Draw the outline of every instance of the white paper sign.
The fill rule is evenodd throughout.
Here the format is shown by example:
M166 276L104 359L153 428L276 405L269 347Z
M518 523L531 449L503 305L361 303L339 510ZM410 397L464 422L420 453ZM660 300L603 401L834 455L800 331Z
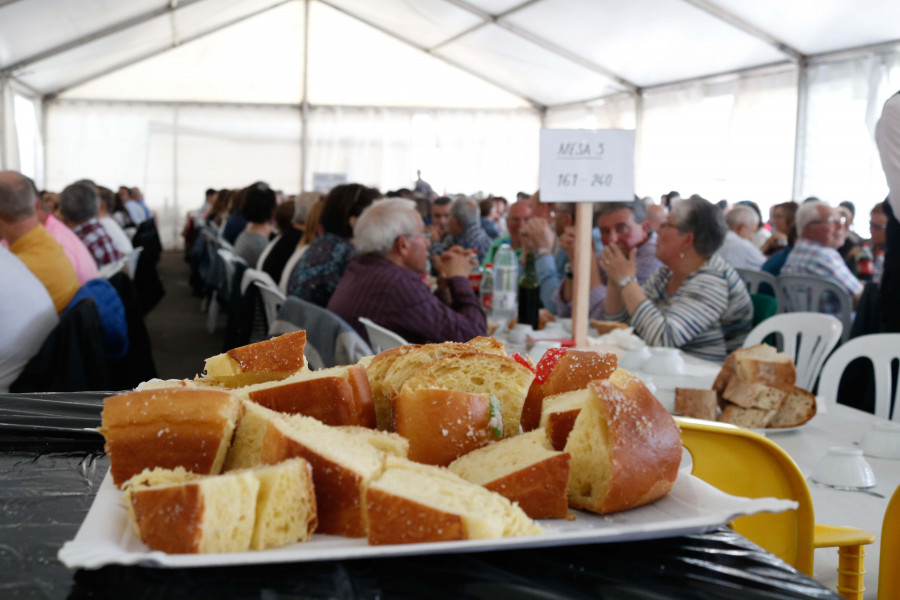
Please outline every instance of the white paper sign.
M347 176L343 173L327 173L315 172L313 175L313 190L324 193L328 193L335 186L343 184L347 182Z
M631 201L634 197L634 130L541 129L540 141L540 197L542 202L612 201Z

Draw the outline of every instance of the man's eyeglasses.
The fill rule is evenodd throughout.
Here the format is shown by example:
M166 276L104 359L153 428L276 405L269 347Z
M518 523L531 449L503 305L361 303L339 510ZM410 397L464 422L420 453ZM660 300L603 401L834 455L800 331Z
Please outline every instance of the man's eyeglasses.
M402 237L414 238L420 237L427 242L431 240L432 236L431 231L425 231L418 234L408 234Z

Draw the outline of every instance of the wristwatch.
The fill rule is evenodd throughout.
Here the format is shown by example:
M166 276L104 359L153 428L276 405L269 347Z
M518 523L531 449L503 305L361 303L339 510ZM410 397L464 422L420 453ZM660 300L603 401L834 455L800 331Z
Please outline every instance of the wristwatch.
M633 276L625 276L621 278L617 281L617 284L621 290L630 283L637 281Z

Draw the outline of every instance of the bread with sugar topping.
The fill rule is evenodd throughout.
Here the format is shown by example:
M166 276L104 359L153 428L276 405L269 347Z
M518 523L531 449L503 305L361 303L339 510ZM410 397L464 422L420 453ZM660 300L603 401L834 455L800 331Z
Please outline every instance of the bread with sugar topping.
M650 503L668 494L675 482L682 453L679 429L671 415L637 377L619 369L606 380L592 381L583 392L585 401L567 441L565 451L572 455L568 492L569 506L603 514L625 510Z
M172 469L180 466L196 474L215 474L221 471L239 414L239 399L229 392L207 389L167 388L120 394L105 399L99 431L105 437L105 449L110 461L110 470L114 483L119 486L133 476L148 468L160 467Z
M205 363L205 374L199 379L203 383L232 388L285 378L305 368L304 350L306 343L306 332L302 330L282 335L271 339L239 347L207 359Z

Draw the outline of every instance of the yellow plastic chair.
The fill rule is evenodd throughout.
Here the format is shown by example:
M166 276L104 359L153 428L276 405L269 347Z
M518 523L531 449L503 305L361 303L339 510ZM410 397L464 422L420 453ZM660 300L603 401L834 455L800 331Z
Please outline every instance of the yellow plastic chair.
M885 513L882 530L879 568L878 599L900 598L900 574L897 569L900 564L900 486L897 487L889 503Z
M808 486L801 472L789 455L778 445L757 433L727 424L681 417L675 417L681 429L682 442L691 454L693 461L692 474L729 494L751 498L770 497L794 500L800 505L796 510L739 517L730 524L733 529L810 577L813 575L814 548L839 547L838 594L849 600L862 600L864 545L874 543L874 536L866 531L851 527L838 527L815 524L813 505Z

